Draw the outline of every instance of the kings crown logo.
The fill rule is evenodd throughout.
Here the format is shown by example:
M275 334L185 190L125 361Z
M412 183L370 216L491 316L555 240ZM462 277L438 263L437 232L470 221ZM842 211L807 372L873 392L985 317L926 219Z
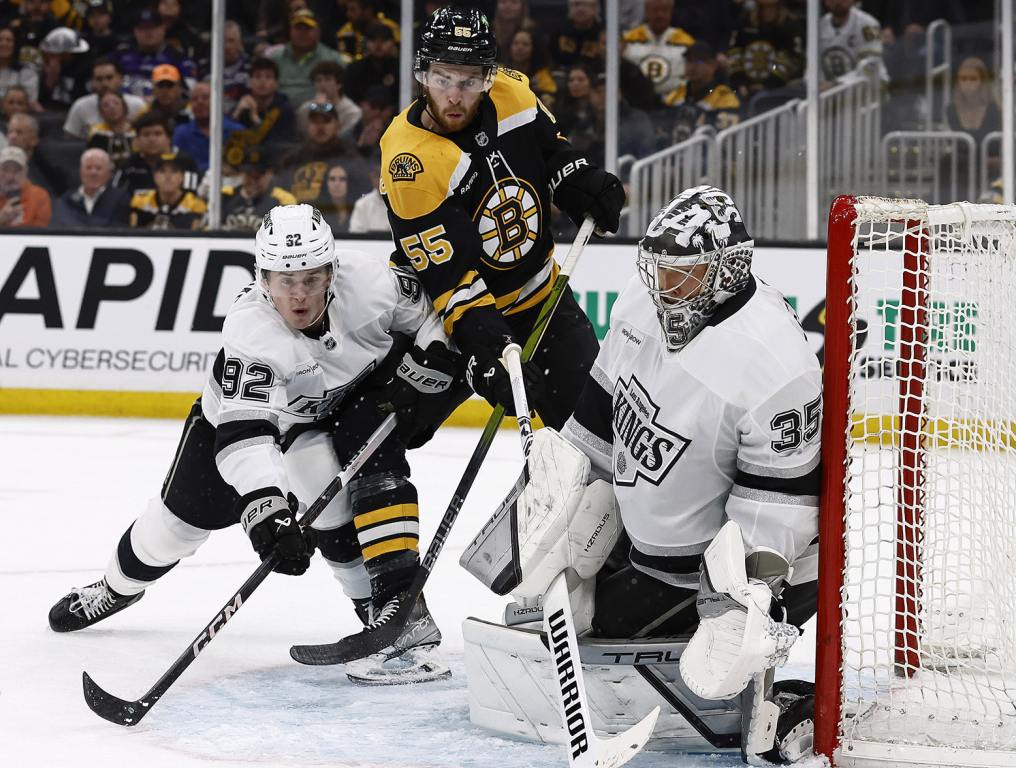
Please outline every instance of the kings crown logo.
M617 485L634 486L640 476L654 485L658 486L692 441L660 425L657 420L659 408L633 375L629 381L619 380L614 390L612 412L612 424L614 436L614 480Z
M417 175L423 171L423 166L421 161L414 155L408 152L397 155L391 162L388 169L393 182L398 181L413 181Z

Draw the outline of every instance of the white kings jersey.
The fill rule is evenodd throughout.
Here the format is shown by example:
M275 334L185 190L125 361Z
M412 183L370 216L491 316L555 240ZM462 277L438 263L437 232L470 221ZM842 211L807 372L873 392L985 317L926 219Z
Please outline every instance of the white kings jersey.
M820 469L821 376L819 364L793 311L778 291L752 277L748 287L721 305L694 339L677 353L667 350L653 302L637 276L631 280L613 308L610 327L573 415L564 428L564 435L589 455L595 471L611 478L625 529L632 541L631 562L636 568L669 583L696 589L700 556L728 519L740 523L747 551L772 550L792 564L817 534Z
M385 261L358 251L339 251L335 296L328 307L325 330L318 339L291 329L254 283L231 305L223 324L222 347L202 393L202 414L216 429L216 465L222 477L242 495L264 487L277 486L285 495L290 489L279 443L293 426L317 421L331 412L355 386L376 369L394 345L389 330L415 336L423 348L436 339L448 344L439 322L414 275L391 270Z
M819 43L822 77L829 81L837 81L858 67L864 59L875 57L880 63L880 78L888 81L888 75L882 60L882 32L880 24L876 18L856 7L851 7L844 25L837 27L832 23L832 14L827 13L821 17L819 25Z

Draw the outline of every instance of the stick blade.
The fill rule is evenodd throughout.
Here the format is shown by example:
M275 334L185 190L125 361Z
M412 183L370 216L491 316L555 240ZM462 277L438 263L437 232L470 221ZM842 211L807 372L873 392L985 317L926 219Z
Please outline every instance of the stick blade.
M642 750L653 732L660 710L658 705L639 722L626 731L611 738L603 739L596 737L591 749L571 763L571 768L618 768L629 761Z
M147 701L141 700L130 702L119 698L108 693L94 682L87 672L83 672L83 690L86 703L91 710L104 719L115 724L127 727L135 726L149 710L154 700Z
M290 648L290 656L297 662L307 665L333 665L346 663L378 653L395 642L405 629L408 617L415 601L407 601L402 604L399 609L388 622L374 629L365 629L359 632L342 638L335 642L317 645L295 645Z

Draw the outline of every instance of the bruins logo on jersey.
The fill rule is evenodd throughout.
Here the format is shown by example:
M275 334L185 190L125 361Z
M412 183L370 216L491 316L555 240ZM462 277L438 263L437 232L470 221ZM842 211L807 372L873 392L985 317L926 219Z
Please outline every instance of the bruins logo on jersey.
M535 244L540 227L541 213L539 197L529 182L520 178L502 178L488 190L473 217L476 222L483 245L485 262L496 268L509 269L527 254Z
M617 485L634 486L640 476L653 485L658 486L692 441L663 427L657 420L659 408L633 375L628 382L621 380L615 385L612 410L612 425L614 437L614 481Z
M658 55L648 55L639 63L642 73L654 84L658 84L663 82L669 78L671 74L671 63L665 58Z
M411 153L405 152L399 154L394 157L389 166L389 172L393 181L413 181L417 175L423 171L423 164L416 156Z

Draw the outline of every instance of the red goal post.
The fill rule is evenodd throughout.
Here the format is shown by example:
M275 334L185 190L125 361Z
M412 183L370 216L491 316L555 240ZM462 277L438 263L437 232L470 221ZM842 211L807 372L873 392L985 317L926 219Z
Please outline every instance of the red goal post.
M816 661L816 750L841 766L897 765L1016 766L1016 394L1016 208L962 203L932 207L920 201L841 197L832 204L829 220L824 362L823 487L820 525L820 571Z

